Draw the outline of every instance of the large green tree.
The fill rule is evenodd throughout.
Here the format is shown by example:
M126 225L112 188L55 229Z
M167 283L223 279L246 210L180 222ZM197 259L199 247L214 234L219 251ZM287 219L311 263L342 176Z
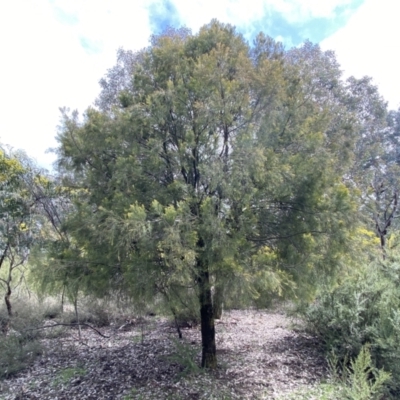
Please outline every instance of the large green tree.
M283 47L261 33L250 47L233 27L213 21L195 35L173 30L153 38L150 47L129 58L129 80L118 68L109 72L108 77L122 77L120 90L116 90L107 76L101 85L112 95L102 92L98 109L88 109L81 123L77 115L64 113L64 123L59 135L59 167L64 176L64 185L69 185L79 192L75 199L75 212L71 214L66 225L80 250L81 270L92 277L131 288L133 295L153 296L156 292L171 296L182 290L197 295L201 318L202 366L216 368L215 330L212 285L223 286L225 277L241 278L251 292L265 287L279 292L286 287L294 291L308 283L312 276L337 265L338 256L346 245L349 224L354 206L349 190L342 181L351 153L353 137L353 118L343 107L339 118L330 101L321 101L313 90L313 78L306 74L305 60L285 57Z

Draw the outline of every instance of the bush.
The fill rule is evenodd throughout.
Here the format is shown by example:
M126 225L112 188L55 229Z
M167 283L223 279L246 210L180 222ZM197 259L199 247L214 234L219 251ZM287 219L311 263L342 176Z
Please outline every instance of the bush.
M106 310L96 307L91 308L93 309L83 309L79 311L79 323L84 324L84 323L98 327L105 327L110 325L110 317ZM74 324L78 324L78 319L74 311L65 315L64 320L66 319L69 323Z
M331 380L327 383L320 383L311 388L301 389L279 398L279 400L306 400L310 399L329 400L381 400L385 394L387 381L390 379L390 374L382 370L377 370L373 365L369 345L366 345L361 348L359 355L354 359L347 363L347 359L340 361L333 351L328 360L330 368Z
M113 317L114 317L114 312L110 311L108 301L101 301L88 296L89 297L83 297L78 303L78 318L72 305L67 305L67 310L61 316L61 322L69 324L75 324L79 323L92 325L96 327L102 327L109 326Z
M43 331L35 329L42 325L43 319L43 313L37 302L28 298L22 296L13 299L13 306L14 316L9 318L4 303L0 308L0 322L2 325L8 323L8 333L0 334L0 378L7 377L23 369L32 363L37 356L42 353L42 348L38 340Z
M47 304L49 305L44 305L43 312L43 317L46 319L53 319L58 318L60 317L62 313L62 309L60 305L56 304Z
M16 297L13 301L13 310L14 314L11 319L8 317L6 308L3 303L0 307L0 323L4 324L4 321L9 321L9 328L10 332L17 332L19 336L25 337L28 341L39 337L42 331L35 329L42 325L44 317L42 309L36 301L36 300L22 296L20 297Z
M329 361L333 380L340 388L340 394L342 399L355 400L380 400L384 395L387 381L391 378L391 374L382 370L377 370L373 365L369 345L365 345L361 349L357 357L349 363L345 361L341 363L333 352Z
M338 287L323 289L315 302L303 311L303 315L310 330L321 337L324 341L328 351L334 350L341 361L347 357L356 358L365 344L369 343L373 365L391 372L393 377L393 387L400 390L400 266L396 260L388 258L384 263L376 262L353 273L344 280Z
M0 378L7 377L25 368L29 365L32 364L36 357L42 353L42 349L40 343L36 340L29 340L16 334L11 334L13 335L0 337Z
M198 347L177 339L173 338L172 340L173 346L174 351L167 357L168 361L179 366L181 370L179 374L178 373L178 378L185 377L191 375L197 375L205 371L200 367L199 362L198 356L201 351Z

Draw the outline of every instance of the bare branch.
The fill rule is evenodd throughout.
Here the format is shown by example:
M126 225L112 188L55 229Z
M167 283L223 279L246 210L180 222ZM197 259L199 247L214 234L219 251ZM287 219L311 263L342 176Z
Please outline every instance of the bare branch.
M28 331L45 329L58 326L67 326L71 327L78 326L85 326L95 331L96 333L105 338L110 338L110 336L107 336L103 334L98 330L90 325L85 323L73 323L69 324L65 323L57 323L49 325L39 327L37 328L30 328L23 331Z

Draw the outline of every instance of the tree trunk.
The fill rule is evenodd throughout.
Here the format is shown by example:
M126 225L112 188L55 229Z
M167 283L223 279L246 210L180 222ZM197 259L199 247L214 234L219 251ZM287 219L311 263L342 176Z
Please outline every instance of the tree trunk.
M66 285L63 285L63 287L61 299L61 313L64 313L64 309L65 295Z
M12 292L10 284L12 279L11 270L11 263L10 265L8 275L8 281L2 281L7 285L7 289L4 298L6 305L8 316L7 320L4 322L2 322L1 329L5 334L8 332L10 324L10 320L13 314L12 309L12 305L10 299ZM5 260L10 246L8 242L0 258L0 268L1 268Z
M1 327L2 333L7 334L10 328L10 322L13 315L12 306L10 299L12 293L11 288L8 284L7 286L7 290L5 295L4 298L6 304L7 312L8 316L6 320L2 322Z
M5 302L6 304L8 316L10 319L13 315L12 308L12 305L10 299L12 293L10 285L7 285L7 291L4 297Z
M202 351L202 361L201 366L204 368L215 369L217 365L215 337L215 325L214 320L212 298L210 282L208 270L203 265L199 270L199 276L198 280L199 288L199 296L201 320Z
M216 284L215 289L213 300L214 314L214 318L218 320L222 318L223 304L223 289L220 285Z
M79 315L78 306L78 296L77 294L75 298L74 299L74 303L73 301L75 313L77 321L78 327L79 340L81 340L81 328Z

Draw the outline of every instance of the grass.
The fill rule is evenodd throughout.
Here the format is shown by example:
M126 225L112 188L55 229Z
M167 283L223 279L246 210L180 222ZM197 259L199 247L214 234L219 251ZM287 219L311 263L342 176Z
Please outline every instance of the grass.
M55 387L56 386L64 385L71 381L73 378L82 377L86 375L86 371L84 368L78 367L69 367L64 369L63 369L58 372L53 383Z

